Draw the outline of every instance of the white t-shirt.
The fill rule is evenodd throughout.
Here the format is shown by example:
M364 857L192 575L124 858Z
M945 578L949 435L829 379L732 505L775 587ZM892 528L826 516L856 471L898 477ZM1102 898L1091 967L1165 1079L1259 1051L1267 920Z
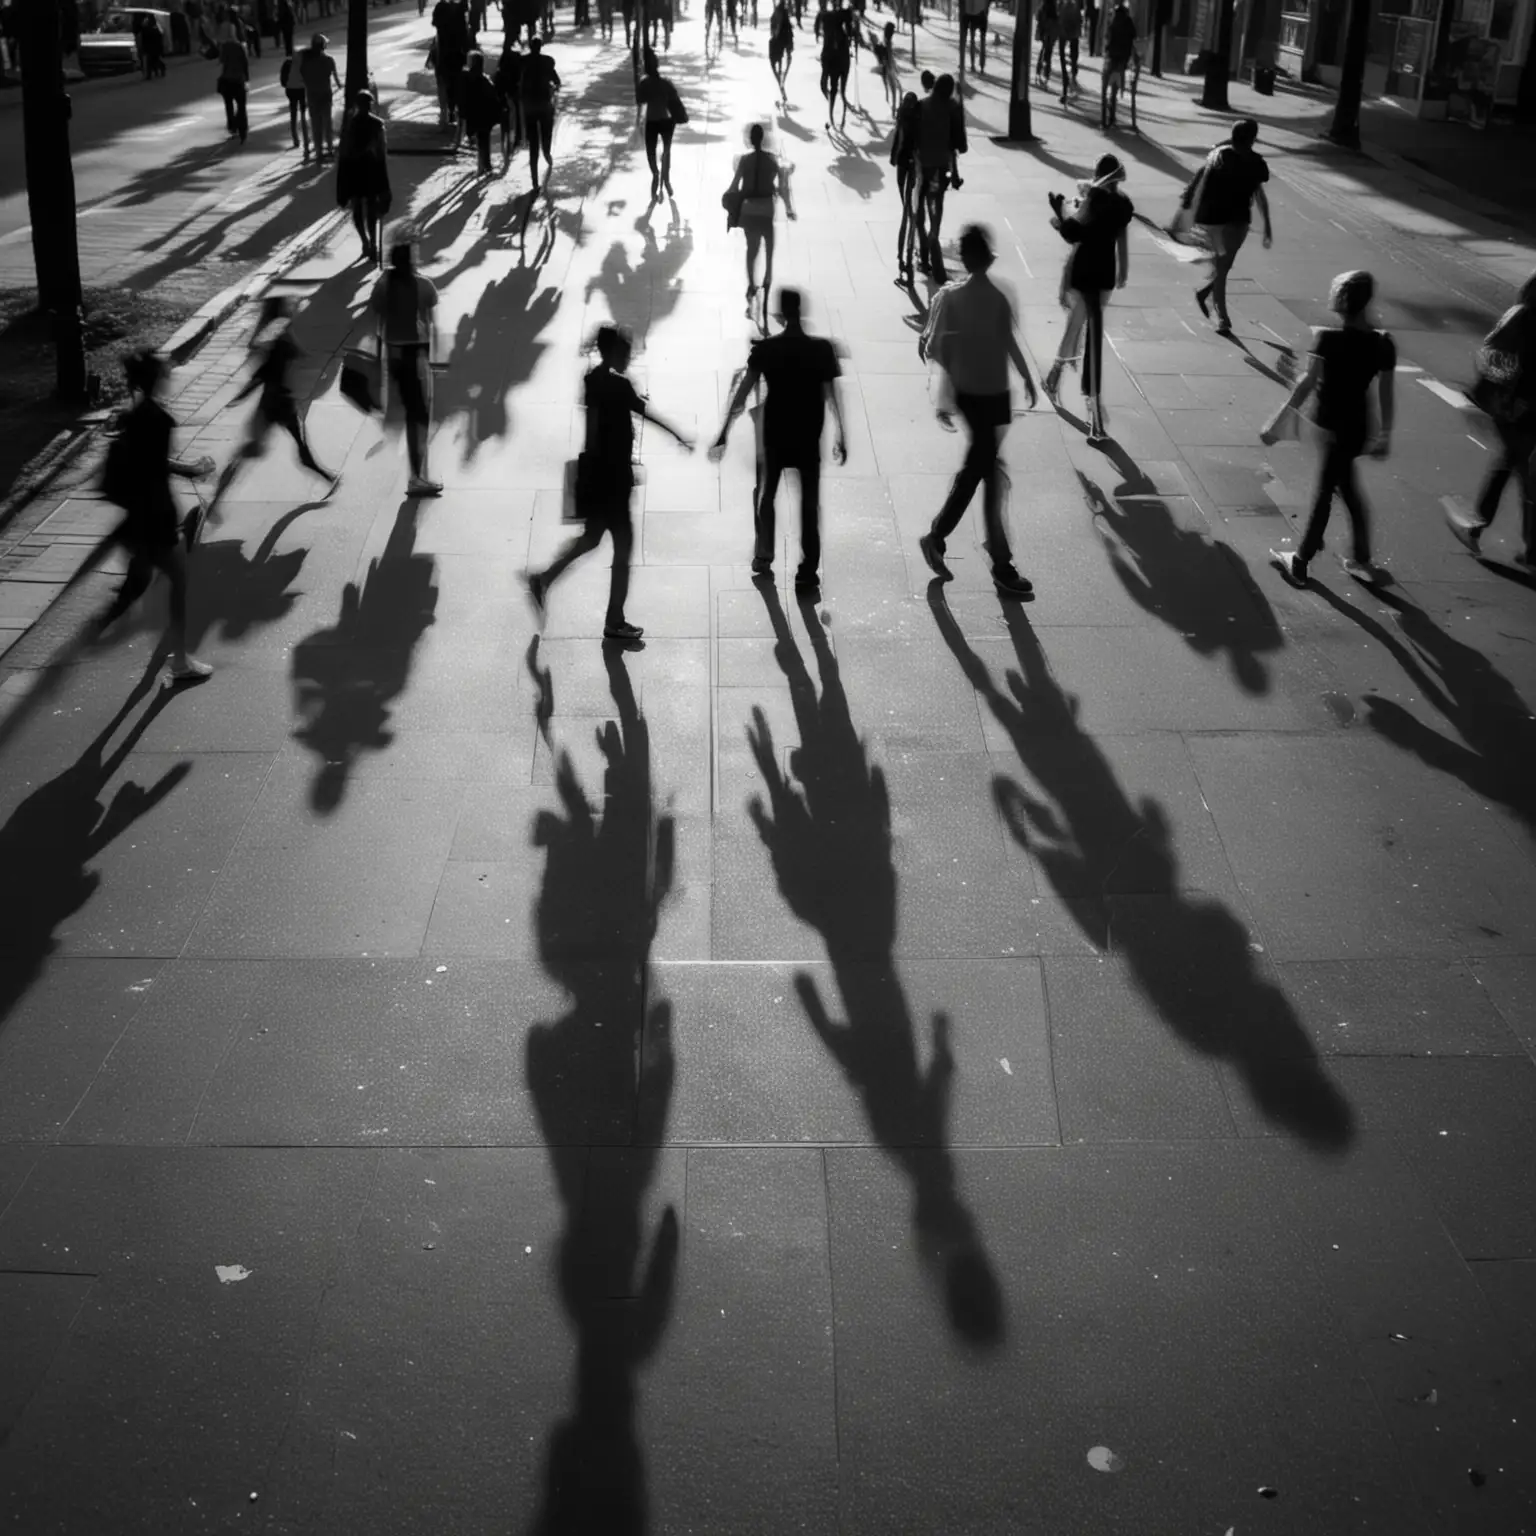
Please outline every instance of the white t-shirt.
M983 273L946 285L935 299L926 335L925 353L945 368L957 393L972 395L1000 395L1009 390L1009 344L1016 323L1009 297Z

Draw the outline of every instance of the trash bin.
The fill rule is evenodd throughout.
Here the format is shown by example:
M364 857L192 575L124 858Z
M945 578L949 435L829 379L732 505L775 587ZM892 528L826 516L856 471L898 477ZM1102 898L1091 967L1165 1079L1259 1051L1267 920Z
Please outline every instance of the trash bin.
M1254 68L1253 83L1255 91L1259 94L1267 96L1273 96L1275 88L1276 75L1277 71L1273 66L1259 65Z

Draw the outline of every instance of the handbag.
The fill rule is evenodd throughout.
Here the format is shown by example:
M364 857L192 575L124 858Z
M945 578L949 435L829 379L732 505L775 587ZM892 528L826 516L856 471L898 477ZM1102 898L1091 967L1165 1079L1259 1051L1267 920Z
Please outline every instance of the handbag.
M565 463L561 512L561 519L565 524L586 521L590 500L590 468L584 451Z
M364 414L378 414L382 409L379 353L360 348L348 348L344 357L339 384L341 394Z

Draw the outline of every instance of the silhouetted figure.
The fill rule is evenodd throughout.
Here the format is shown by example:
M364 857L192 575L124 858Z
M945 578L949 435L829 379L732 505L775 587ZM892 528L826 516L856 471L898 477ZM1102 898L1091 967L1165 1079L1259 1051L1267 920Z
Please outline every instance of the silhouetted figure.
M1195 297L1202 314L1209 318L1214 303L1217 320L1217 334L1230 335L1232 328L1227 305L1227 282L1237 254L1249 234L1252 205L1257 201L1264 223L1263 243L1266 249L1272 245L1272 224L1264 183L1270 178L1267 163L1253 148L1258 135L1258 123L1244 118L1233 125L1229 142L1214 149L1183 195L1182 206L1191 210L1194 224L1202 229L1206 244L1213 254L1212 280L1196 291Z
M432 368L438 352L436 318L438 295L434 284L415 270L413 249L409 238L397 238L391 248L389 270L375 282L368 305L378 327L381 354L387 358L390 382L399 395L403 409L410 476L406 493L411 496L441 495L442 485L429 477L427 456L432 404Z

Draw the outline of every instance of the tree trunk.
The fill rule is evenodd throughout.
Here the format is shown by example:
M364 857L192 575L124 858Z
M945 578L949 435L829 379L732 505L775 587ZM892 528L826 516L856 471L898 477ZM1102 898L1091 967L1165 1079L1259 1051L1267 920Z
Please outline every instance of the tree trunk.
M368 0L348 0L347 21L347 48L344 90L345 104L349 109L358 92L369 88L368 47L368 29L369 7Z
M54 314L58 388L61 399L83 400L86 382L81 325L82 290L77 236L75 190L69 139L70 101L65 89L59 0L18 0L16 7L17 36L21 47L22 111L25 163L39 309Z
M1015 13L1008 124L1008 139L1012 142L1027 142L1033 139L1029 88L1032 70L1032 38L1031 15L1027 0L1018 0Z
M1359 118L1363 92L1363 80L1369 36L1370 0L1352 0L1350 10L1340 84L1333 121L1329 136L1334 142L1350 147L1359 147Z
M1219 0L1217 34L1214 48L1207 64L1201 103L1204 108L1224 111L1229 109L1228 88L1234 24L1235 0Z

